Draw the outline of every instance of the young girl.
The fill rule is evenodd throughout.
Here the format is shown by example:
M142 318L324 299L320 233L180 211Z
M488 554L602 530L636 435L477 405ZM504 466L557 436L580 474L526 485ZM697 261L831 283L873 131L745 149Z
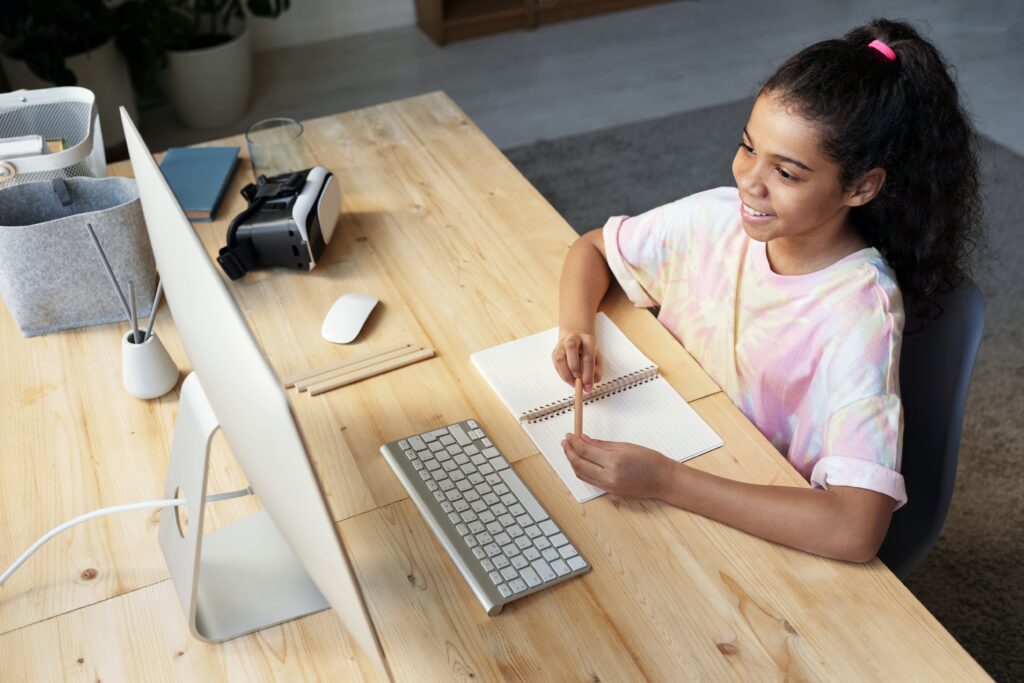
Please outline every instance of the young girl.
M580 376L588 392L601 377L601 354L594 336L595 311L614 277L637 306L660 306L659 319L747 416L812 485L812 489L746 484L704 473L638 445L567 436L562 447L579 478L620 496L656 498L770 540L833 558L866 562L876 555L893 514L907 499L900 469L902 421L897 372L904 320L904 299L926 306L929 295L958 282L978 221L977 167L970 125L941 55L908 24L878 19L839 38L814 44L791 58L761 87L732 164L736 186L698 193L634 218L616 217L577 240L566 257L560 287L560 341L553 353L554 367L567 383Z

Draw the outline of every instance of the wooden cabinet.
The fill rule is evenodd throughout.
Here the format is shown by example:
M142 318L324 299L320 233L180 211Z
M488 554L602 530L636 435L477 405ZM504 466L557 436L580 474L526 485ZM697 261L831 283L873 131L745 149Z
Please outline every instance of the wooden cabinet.
M453 41L499 32L535 27L543 24L669 1L665 0L416 0L418 23L422 30L440 45Z

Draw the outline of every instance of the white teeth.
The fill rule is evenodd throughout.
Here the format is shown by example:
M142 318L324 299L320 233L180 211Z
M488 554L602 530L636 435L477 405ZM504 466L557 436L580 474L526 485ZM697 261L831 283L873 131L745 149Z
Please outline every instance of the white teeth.
M749 206L744 203L742 203L745 212L752 216L761 217L773 215L773 214L758 211Z

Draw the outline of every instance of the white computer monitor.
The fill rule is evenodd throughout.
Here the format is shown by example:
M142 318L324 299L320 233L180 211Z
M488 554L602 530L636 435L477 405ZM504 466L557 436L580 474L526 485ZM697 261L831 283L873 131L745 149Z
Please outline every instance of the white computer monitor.
M184 532L173 511L162 513L160 543L191 631L200 639L219 642L332 606L361 653L383 678L391 678L346 553L337 533L284 390L255 341L249 327L125 109L121 108L122 122L150 240L169 308L192 369L182 388L166 489L169 498L180 490L188 502L188 526ZM219 427L264 509L204 536L202 530L209 439Z

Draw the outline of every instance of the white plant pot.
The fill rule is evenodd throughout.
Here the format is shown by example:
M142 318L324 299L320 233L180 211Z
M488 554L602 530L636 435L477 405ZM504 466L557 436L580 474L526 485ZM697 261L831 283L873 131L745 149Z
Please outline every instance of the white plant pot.
M110 39L101 46L91 51L67 58L66 65L75 74L79 86L87 88L95 94L106 149L115 151L124 145L124 135L118 110L118 106L124 106L134 120L138 120L135 97L127 66L123 56L116 48L114 40ZM0 61L12 89L36 89L54 87L52 83L43 80L34 75L25 62L0 55Z
M217 128L238 120L248 110L251 87L251 59L250 36L248 25L244 23L239 34L227 43L208 48L193 50L169 51L164 85L168 98L179 117L189 126L197 128Z

